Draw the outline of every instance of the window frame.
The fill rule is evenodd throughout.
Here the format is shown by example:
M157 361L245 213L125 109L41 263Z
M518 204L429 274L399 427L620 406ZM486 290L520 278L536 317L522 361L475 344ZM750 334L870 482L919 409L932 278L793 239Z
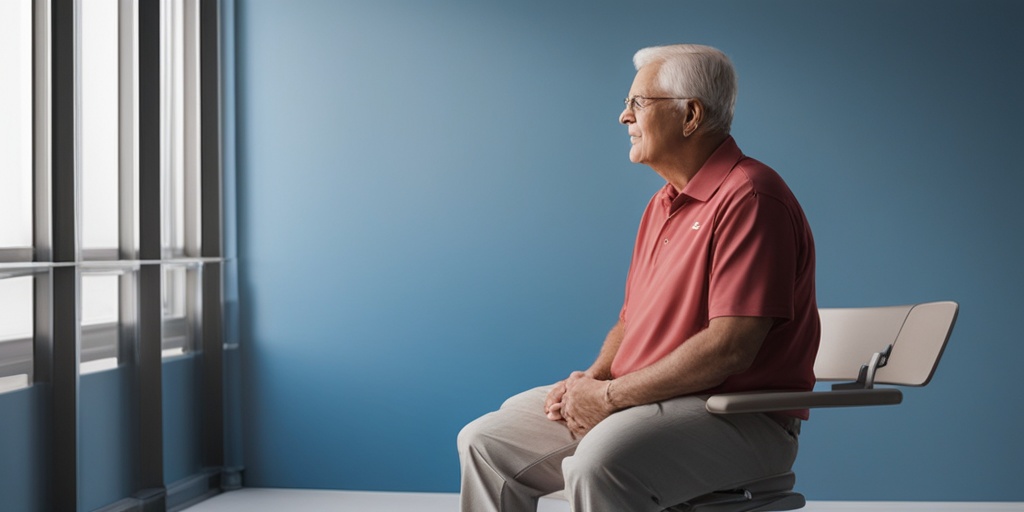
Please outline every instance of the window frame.
M33 246L0 249L0 278L24 274L34 276L34 336L0 343L0 378L13 366L29 376L29 386L44 384L49 460L43 464L48 484L43 508L69 510L79 508L79 388L82 362L104 357L114 350L130 370L138 448L133 462L136 492L115 504L119 510L150 510L193 499L219 487L218 481L236 481L238 468L224 468L223 383L223 274L228 261L223 254L220 46L221 0L182 0L187 34L194 39L187 65L193 74L187 130L192 171L185 188L185 240L182 250L163 251L161 224L166 212L161 209L161 151L165 144L160 129L161 64L160 59L162 3L115 0L118 6L118 100L118 247L82 249L81 214L79 40L81 0L32 0L32 218ZM180 347L184 338L197 353L204 386L197 406L203 413L203 486L170 486L163 481L162 394L161 370L164 346ZM95 272L118 274L119 320L88 326L80 325L82 277ZM186 267L185 298L182 314L163 317L161 277L165 268ZM96 340L118 338L116 347L96 348ZM221 478L211 478L212 472L229 473Z

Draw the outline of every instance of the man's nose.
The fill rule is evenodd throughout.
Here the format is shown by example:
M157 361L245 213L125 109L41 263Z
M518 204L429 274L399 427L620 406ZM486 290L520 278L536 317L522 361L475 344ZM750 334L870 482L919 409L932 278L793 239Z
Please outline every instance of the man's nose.
M620 115L618 120L622 124L628 124L635 123L635 118L633 113L631 109L625 108Z

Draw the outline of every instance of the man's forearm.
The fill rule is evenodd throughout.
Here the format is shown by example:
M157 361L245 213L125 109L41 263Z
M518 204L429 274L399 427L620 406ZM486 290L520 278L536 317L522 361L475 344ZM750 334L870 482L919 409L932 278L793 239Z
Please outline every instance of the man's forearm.
M591 366L585 373L591 377L600 380L608 380L612 378L611 371L611 366L617 352L624 336L624 324L620 319L608 333L597 358Z
M617 409L655 402L698 392L718 385L731 375L742 372L750 366L772 324L772 319L760 317L715 318L709 327L696 335L667 356L647 368L625 375L611 383L606 391L606 398Z

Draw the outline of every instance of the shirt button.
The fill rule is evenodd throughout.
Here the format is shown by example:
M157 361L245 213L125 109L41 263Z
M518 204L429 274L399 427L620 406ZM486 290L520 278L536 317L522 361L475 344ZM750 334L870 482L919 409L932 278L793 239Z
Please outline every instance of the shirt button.
M663 240L664 245L669 243L669 238L668 240L667 238Z

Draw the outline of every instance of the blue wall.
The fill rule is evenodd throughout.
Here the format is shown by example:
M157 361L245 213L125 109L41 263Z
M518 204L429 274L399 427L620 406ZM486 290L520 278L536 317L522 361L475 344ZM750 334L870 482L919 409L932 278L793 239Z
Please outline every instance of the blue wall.
M41 511L49 508L48 476L49 466L47 462L50 453L47 441L50 427L48 410L49 394L46 384L0 394L0 493L2 506L14 511Z
M948 299L961 302L961 318L935 380L894 408L817 412L806 427L796 471L806 496L820 500L1024 500L1018 472L1024 454L1021 362L1024 270L1021 141L1024 3L991 1L551 2L239 0L236 7L239 248L246 485L378 490L455 491L459 482L455 437L462 425L520 389L553 381L589 363L618 312L636 221L660 180L648 169L627 162L628 138L616 119L633 75L631 53L645 45L700 41L728 52L738 68L741 84L734 134L745 151L780 170L802 201L818 238L820 303L824 306L881 305Z

